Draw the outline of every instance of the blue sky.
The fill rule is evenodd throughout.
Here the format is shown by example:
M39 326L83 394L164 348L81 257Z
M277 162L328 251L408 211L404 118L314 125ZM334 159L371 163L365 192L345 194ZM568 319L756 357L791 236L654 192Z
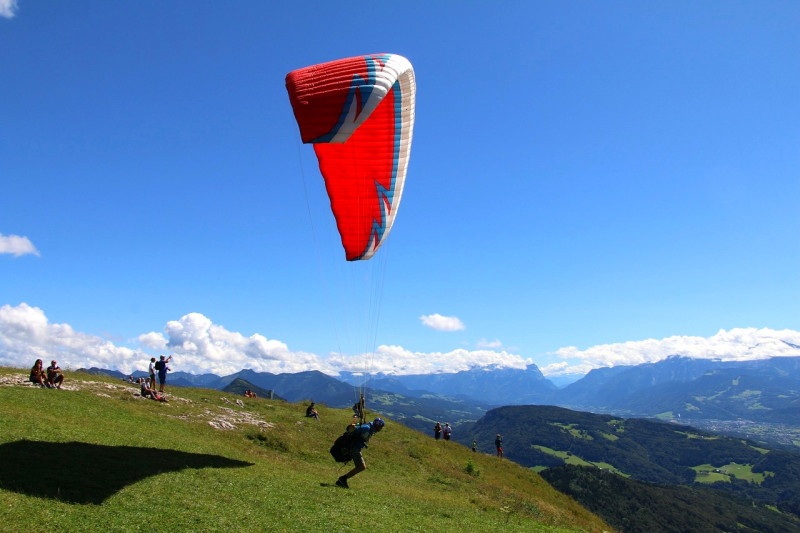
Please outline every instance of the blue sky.
M372 371L450 371L487 364L518 366L533 362L548 374L649 361L677 353L698 357L757 357L800 354L800 31L800 4L793 2L412 2L369 5L323 2L0 1L0 364L28 367L34 355L57 358L70 368L93 365L135 370L153 353L176 353L176 369L219 372L248 367L268 371L352 369L367 360ZM370 264L347 271L311 146L302 145L283 82L288 71L337 58L379 52L399 53L413 62L417 84L416 123L404 198L388 244ZM383 286L377 315L354 342L343 315L360 315L365 298L336 295L340 286L366 278Z

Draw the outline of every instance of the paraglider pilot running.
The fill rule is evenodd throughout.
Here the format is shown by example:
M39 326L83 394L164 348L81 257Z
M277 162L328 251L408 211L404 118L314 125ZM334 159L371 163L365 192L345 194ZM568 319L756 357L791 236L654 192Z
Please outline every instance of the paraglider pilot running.
M354 468L343 476L339 477L335 484L339 487L344 488L349 488L347 480L365 470L366 465L362 455L362 450L367 447L367 444L372 435L380 431L385 426L385 422L380 418L375 418L374 422L370 422L356 425L352 432L353 436L351 443L351 456L354 464Z

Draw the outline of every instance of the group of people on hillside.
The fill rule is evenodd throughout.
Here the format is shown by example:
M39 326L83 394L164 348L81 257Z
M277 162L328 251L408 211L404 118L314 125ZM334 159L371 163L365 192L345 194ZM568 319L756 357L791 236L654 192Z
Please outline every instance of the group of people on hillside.
M155 357L151 357L148 369L148 378L139 378L138 383L140 386L140 397L153 399L157 401L166 402L168 401L164 395L164 387L166 383L166 377L169 370L168 363L172 360L172 356L168 356L161 355L157 361ZM158 391L156 391L156 376L158 376L159 387Z
M445 423L444 427L437 421L433 428L434 432L434 438L438 440L443 437L445 441L451 440L452 430L449 423ZM494 442L498 458L503 458L502 437L498 432ZM471 448L473 452L477 452L477 441L473 440Z
M31 369L29 381L39 385L43 388L55 388L60 389L63 383L64 377L60 368L55 360L51 361L51 365L45 370L43 367L43 362L41 359L37 359Z
M149 376L148 380L150 389L155 390L156 382L156 374L158 375L159 387L158 393L163 393L166 380L167 372L170 370L167 365L172 359L171 355L168 357L161 355L159 361L154 357L151 358L148 370L149 372Z
M253 391L251 389L247 389L244 393L244 397L249 398L257 398L257 394Z
M141 396L163 402L167 401L163 394L168 368L167 363L173 358L162 355L157 362L156 357L151 357L149 368L149 377L135 380L132 375L128 377L128 382L139 385ZM64 380L64 376L60 368L55 360L51 361L51 365L44 370L42 360L37 358L30 372L29 381L39 385L43 388L55 388L60 389ZM156 381L158 375L159 391L155 391Z
M140 387L140 394L142 398L150 398L157 401L164 402L168 401L165 396L152 388L150 384L150 380L143 378L138 378L138 383Z
M450 441L452 433L452 429L447 422L443 428L440 423L436 422L434 429L434 436L436 440L438 440L443 437L445 441Z

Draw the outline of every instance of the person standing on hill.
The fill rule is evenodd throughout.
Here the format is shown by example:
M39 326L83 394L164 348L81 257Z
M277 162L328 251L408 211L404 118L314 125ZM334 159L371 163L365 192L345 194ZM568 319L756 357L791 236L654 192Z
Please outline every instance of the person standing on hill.
M382 430L386 423L380 418L375 418L373 422L355 425L352 431L351 456L355 467L350 471L337 479L335 485L342 488L349 488L347 480L365 470L366 465L362 455L362 450L368 446L367 444L372 435Z
M502 458L503 456L502 442L502 438L501 434L497 433L495 441L495 445L497 452L497 457Z
M168 369L167 364L172 358L171 354L167 359L164 355L160 355L160 360L155 363L154 368L158 371L159 387L159 392L162 393L164 392L164 386L166 382L166 377Z
M155 357L151 357L149 368L149 383L150 389L155 389L156 383L156 374L155 365L156 361Z
M444 428L443 431L444 441L449 441L451 437L452 431L452 429L449 424L450 423L446 423Z
M435 426L434 427L434 431L435 439L438 440L440 439L442 432L442 427L439 422L436 422Z

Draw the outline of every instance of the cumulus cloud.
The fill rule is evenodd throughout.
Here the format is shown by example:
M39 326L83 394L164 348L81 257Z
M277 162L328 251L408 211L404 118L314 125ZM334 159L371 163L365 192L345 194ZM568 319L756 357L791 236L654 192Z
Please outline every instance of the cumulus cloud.
M457 331L466 329L465 326L459 318L443 316L437 313L436 314L424 315L420 317L421 322L426 326L439 331Z
M0 0L0 17L9 18L13 18L15 15L17 7L17 0Z
M290 351L285 343L268 339L258 334L247 337L214 324L202 314L192 312L178 320L167 322L163 333L153 332L142 334L136 340L138 347L121 346L103 337L74 331L68 324L51 324L42 309L23 303L15 307L8 305L0 306L0 364L18 367L30 367L38 357L46 361L56 359L62 367L71 369L96 367L119 370L125 373L146 369L150 357L160 352L173 354L173 369L199 374L209 372L224 376L246 368L270 373L295 372L313 369L332 374L339 373L334 367L314 354Z
M37 358L47 362L56 359L62 368L97 367L118 369L126 373L132 371L143 358L149 356L138 350L116 345L112 342L97 336L74 331L68 324L58 324L50 323L42 310L23 303L15 307L8 305L0 306L0 364L21 367L31 367Z
M225 375L244 369L274 373L292 373L314 369L334 376L342 371L398 374L451 373L489 365L506 368L525 368L531 361L506 351L457 349L447 352L424 353L410 351L398 346L381 346L369 354L346 355L334 353L324 358L311 353L292 350L283 342L255 334L249 336L227 330L200 313L190 313L177 320L167 322L162 332L153 331L139 335L135 340L136 347L121 346L106 338L74 331L68 324L52 324L41 309L23 303L15 307L8 305L0 306L0 364L28 368L37 357L44 360L57 359L65 368L98 367L119 370L127 374L137 370L145 370L150 357L160 353L169 353L174 356L172 368L197 374L210 373Z
M541 371L546 375L582 374L594 368L633 365L656 362L673 355L702 359L716 359L727 361L764 359L769 357L792 356L800 356L800 332L789 330L775 330L767 328L736 328L729 330L721 330L711 337L685 336L673 336L661 339L654 339L599 345L583 350L573 347L560 348L552 354L565 361L544 366Z
M461 348L445 352L414 352L396 345L382 345L370 354L347 355L335 353L322 357L312 353L292 350L284 342L256 333L248 336L227 329L199 313L190 313L178 319L167 322L162 331L143 333L126 346L120 341L75 331L69 324L51 323L41 309L23 303L17 306L3 305L0 309L0 365L29 368L38 357L47 362L55 358L62 367L71 369L95 367L119 370L127 374L137 370L145 370L151 356L166 353L174 354L172 369L198 374L209 373L228 375L243 369L274 373L292 373L314 369L333 376L341 372L362 372L400 375L459 372L478 367L525 368L534 361L498 347L486 346L473 350ZM658 361L672 355L727 360L747 360L781 356L800 356L800 331L742 328L721 331L710 337L674 336L658 340L652 339L594 346L585 350L567 346L547 356L561 359L540 368L546 376L585 374L592 369L606 366L629 365ZM484 343L493 346L496 341Z
M23 236L11 235L6 236L0 233L0 254L10 254L16 257L28 254L39 256L39 252L28 238Z
M260 372L281 373L292 373L314 369L330 374L337 374L336 370L325 361L314 354L291 351L285 343L256 334L247 337L237 332L232 332L219 325L214 325L210 319L199 313L190 313L177 320L168 322L164 329L164 334L153 332L138 337L140 343L153 349L165 350L174 355L174 367L191 372L209 372L221 375L226 375L247 368Z

